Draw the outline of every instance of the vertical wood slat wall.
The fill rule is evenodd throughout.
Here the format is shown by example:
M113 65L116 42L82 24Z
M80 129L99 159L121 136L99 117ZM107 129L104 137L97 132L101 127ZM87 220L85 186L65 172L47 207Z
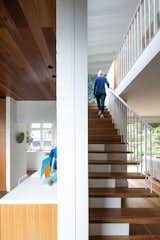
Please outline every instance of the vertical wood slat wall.
M0 207L0 240L56 240L58 239L57 228L57 205L55 204L1 204Z
M0 97L0 191L6 191L6 99L1 99Z

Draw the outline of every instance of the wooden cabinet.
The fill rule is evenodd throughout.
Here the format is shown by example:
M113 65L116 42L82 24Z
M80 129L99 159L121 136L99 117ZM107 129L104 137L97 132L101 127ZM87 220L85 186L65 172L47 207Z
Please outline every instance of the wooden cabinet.
M57 240L57 205L55 204L3 204L1 205L0 206L0 235L1 233L0 239L7 240Z

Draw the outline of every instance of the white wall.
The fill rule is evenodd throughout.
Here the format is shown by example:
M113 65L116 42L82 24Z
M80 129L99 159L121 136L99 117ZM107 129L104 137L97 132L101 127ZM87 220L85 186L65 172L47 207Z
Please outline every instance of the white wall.
M18 123L22 123L27 125L31 123L45 123L52 123L53 125L53 144L56 145L57 143L57 132L56 113L56 101L17 101L17 121ZM45 153L41 152L28 152L26 153L27 163L27 170L39 170L41 166L41 162L44 157L45 157Z
M159 89L156 90L158 91L154 93L156 94L151 94L147 97L149 98L143 96L143 94L141 95L137 95L135 92L135 96L132 96L127 99L127 103L134 109L137 111L140 116L145 117L160 117L160 98L158 97L159 93ZM155 97L155 96L157 96L156 100Z
M53 123L53 132L54 144L56 144L57 135L56 130L57 126L56 121L56 101L16 101L9 97L7 97L7 147L6 151L7 157L7 189L8 191L12 188L16 186L19 178L25 175L28 169L39 170L44 153L42 152L27 153L27 148L25 140L22 144L16 143L16 134L21 131L26 133L28 124L33 123L39 122L41 123L46 122Z
M160 51L152 60L134 80L132 84L128 87L122 95L123 98L127 100L127 102L135 111L139 113L140 116L146 117L154 120L153 118L157 119L160 118L160 96L159 98L160 90L159 92L160 87L160 83L159 79L160 73Z
M39 122L43 123L44 122L51 122L55 124L56 124L56 101L17 101L17 122L22 123L34 123Z
M41 169L42 160L46 157L46 153L42 151L37 151L39 152L28 152L26 153L27 163L27 170L35 170L37 171Z
M17 114L16 116L17 109L17 105L16 101L9 97L7 97L6 104L7 105L6 110L7 108L6 117L7 121L6 128L7 135L6 144L7 165L7 191L8 191L16 186L20 177L24 176L26 173L26 145L25 141L19 145L16 141L16 134L20 132L25 132L26 130L25 125L23 124L18 124L17 121Z
M115 71L115 62L113 62L111 66L107 75L107 80L109 81L110 87L110 88L114 89L114 85Z

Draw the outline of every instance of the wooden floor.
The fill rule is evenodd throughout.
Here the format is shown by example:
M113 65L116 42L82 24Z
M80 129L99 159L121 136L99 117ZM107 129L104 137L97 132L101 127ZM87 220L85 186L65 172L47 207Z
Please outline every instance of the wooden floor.
M1 198L8 192L3 192L5 191L1 192L0 190L0 198Z
M27 173L28 176L30 176L36 172L36 170L28 170Z

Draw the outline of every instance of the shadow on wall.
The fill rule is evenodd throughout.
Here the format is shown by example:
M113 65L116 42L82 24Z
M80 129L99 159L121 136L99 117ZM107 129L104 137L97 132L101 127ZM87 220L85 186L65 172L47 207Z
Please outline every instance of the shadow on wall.
M93 75L89 74L88 77L88 102L91 103L95 103L95 100L93 92L94 82L94 81L96 77L96 75Z

